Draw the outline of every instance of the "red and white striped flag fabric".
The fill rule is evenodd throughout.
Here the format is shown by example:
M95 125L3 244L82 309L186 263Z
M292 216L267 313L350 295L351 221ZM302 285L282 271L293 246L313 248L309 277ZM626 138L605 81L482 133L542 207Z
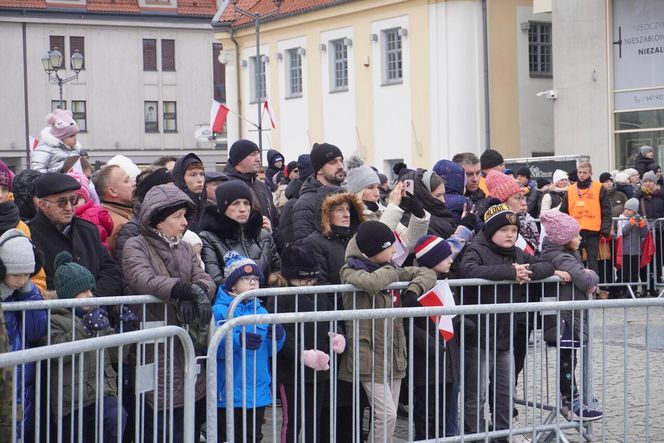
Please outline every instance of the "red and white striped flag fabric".
M394 244L396 251L393 256L392 261L399 266L402 266L409 254L408 249L402 240L399 234L394 230L395 239L396 239Z
M425 307L435 307L440 306L451 307L456 306L453 294L446 279L440 282L429 291L418 298L419 303ZM454 337L454 333L452 320L455 315L441 315L440 317L434 316L430 317L433 322L438 326L439 332L444 340L448 342Z
M39 144L39 140L31 136L29 136L30 150L34 151Z
M273 116L272 114L267 100L265 100L263 107L265 111L268 115L269 117L271 126L273 129L276 128L276 127Z
M226 106L216 101L213 101L211 110L210 119L210 127L214 133L222 133L223 129L229 110Z

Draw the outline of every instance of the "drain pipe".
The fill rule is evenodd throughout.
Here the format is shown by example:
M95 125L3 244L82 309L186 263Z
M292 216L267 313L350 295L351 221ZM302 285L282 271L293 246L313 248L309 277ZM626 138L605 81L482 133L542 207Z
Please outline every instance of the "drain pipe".
M232 41L235 47L235 60L236 80L237 102L237 113L241 116L241 109L242 101L241 97L240 80L241 75L240 66L240 50L239 43L236 38L235 34L235 30L231 28L229 32L231 41ZM238 137L242 139L242 118L238 118Z
M485 132L486 142L485 149L490 149L491 147L490 107L489 86L489 63L488 40L488 23L487 0L482 0L482 17L483 39L484 83L484 101L485 125Z
M32 147L30 143L29 114L28 88L27 65L27 50L26 27L27 25L24 21L22 24L23 68L24 105L25 134L26 152L26 169L30 169L31 155L31 151Z

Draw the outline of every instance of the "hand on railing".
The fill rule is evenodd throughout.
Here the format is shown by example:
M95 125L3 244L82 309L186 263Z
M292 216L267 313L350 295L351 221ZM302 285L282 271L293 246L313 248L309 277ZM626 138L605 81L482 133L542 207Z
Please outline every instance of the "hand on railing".
M122 306L122 307L116 321L115 330L116 333L124 332L128 332L138 330L140 325L139 319L134 312L133 312L126 306Z
M212 309L210 301L207 296L208 295L204 293L198 295L195 300L196 308L199 320L199 324L202 326L206 326L210 323L212 316Z
M513 264L516 271L516 276L515 280L520 284L526 283L530 281L530 276L533 272L528 269L529 264L517 264Z
M559 270L555 270L554 275L558 276L561 280L564 283L568 283L572 281L571 276L568 272Z
M309 350L304 350L301 357L303 362L305 366L309 367L317 371L329 369L329 362L330 358L328 354L318 350L313 349Z
M327 333L329 334L330 340L331 348L335 353L340 354L344 352L346 345L346 339L342 334L338 334L331 331Z
M88 332L89 335L93 335L95 332L100 331L106 329L110 327L110 322L108 318L108 315L106 310L102 308L95 308L90 311L83 316L81 320L82 327Z

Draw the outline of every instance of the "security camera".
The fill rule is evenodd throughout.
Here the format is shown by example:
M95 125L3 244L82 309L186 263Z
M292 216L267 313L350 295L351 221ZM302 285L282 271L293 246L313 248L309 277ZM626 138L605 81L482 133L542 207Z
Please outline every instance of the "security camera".
M547 90L539 92L535 96L540 97L544 96L545 98L553 100L557 98L557 91L552 89Z

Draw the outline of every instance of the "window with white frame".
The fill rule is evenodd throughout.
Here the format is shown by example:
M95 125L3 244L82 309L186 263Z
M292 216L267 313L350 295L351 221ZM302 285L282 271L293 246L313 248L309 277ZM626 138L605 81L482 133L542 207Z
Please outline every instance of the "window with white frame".
M552 24L549 22L530 22L528 37L529 37L529 72L531 77L552 77Z
M287 97L302 97L302 48L294 48L286 51L287 59Z
M400 83L403 81L402 46L402 34L400 28L394 28L382 32L383 50L383 84L391 84Z
M330 42L331 52L331 91L343 91L348 89L348 49L344 39L338 39Z
M251 102L254 103L262 101L267 97L266 86L266 56L261 56L258 66L259 72L259 85L256 84L256 68L257 70L256 56L250 58L250 62L251 68L250 72L251 78L250 77L251 91Z

